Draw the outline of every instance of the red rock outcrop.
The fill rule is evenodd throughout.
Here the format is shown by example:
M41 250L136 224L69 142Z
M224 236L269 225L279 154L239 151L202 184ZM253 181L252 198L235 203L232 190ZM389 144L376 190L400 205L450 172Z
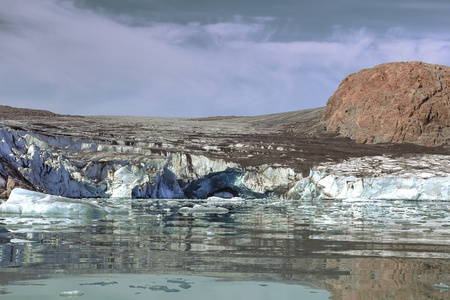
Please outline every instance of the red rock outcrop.
M411 143L430 147L448 144L450 140L450 67L417 62L398 62L379 65L369 69L365 69L350 75L344 79L337 90L330 98L322 118L327 122L327 131L336 131L345 136L349 137L359 143L383 143L387 142L400 143Z

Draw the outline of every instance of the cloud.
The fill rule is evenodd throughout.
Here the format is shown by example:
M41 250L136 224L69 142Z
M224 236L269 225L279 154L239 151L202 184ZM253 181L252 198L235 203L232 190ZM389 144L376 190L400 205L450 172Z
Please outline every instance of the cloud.
M377 33L365 28L350 29L337 26L330 29L330 35L320 40L277 41L271 38L277 27L273 17L246 19L237 16L224 22L182 24L162 22L150 22L140 26L134 26L101 13L75 7L70 1L44 0L40 1L14 0L0 0L0 95L3 104L48 109L59 113L173 116L254 115L323 106L345 76L358 70L389 61L422 60L433 63L450 65L449 51L450 43L448 36L437 36L416 38L408 37L407 30L396 27L384 33Z

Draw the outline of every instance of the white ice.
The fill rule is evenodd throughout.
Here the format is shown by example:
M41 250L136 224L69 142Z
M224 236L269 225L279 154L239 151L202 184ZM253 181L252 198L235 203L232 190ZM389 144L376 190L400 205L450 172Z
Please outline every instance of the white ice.
M195 207L183 207L179 209L179 212L185 214L198 214L196 213L205 214L209 213L218 214L225 214L229 212L229 210L225 208L216 206L205 206L197 204L193 206Z
M79 297L84 295L84 293L78 290L75 290L71 291L65 291L60 293L60 296L63 297L68 297L70 298L75 297Z
M92 200L73 199L50 195L33 191L26 190L21 188L17 188L12 191L8 200L0 205L0 214L11 214L30 215L34 216L39 215L62 216L67 217L74 216L103 217L109 212Z
M308 199L313 198L338 199L346 199L350 198L384 200L450 200L450 176L448 172L449 156L439 155L425 155L419 156L394 158L381 156L375 157L352 158L339 163L328 163L317 166L312 169L309 176L304 178L296 183L289 193L290 198Z

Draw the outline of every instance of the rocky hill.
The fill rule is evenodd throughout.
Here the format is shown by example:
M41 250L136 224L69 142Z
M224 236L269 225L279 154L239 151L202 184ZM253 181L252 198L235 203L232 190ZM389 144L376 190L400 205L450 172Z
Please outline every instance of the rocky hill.
M226 197L237 196L248 198L282 197L287 198L335 198L360 197L383 199L395 197L411 199L450 199L450 173L447 166L450 162L450 149L446 143L448 111L439 110L433 105L427 126L423 127L419 143L409 145L406 132L400 139L382 143L381 134L369 134L368 129L351 131L362 127L360 113L368 116L361 99L354 97L355 105L341 104L340 99L351 99L344 92L352 89L345 83L359 77L354 74L342 83L325 108L321 108L254 117L217 117L200 119L59 115L44 111L22 109L0 106L0 196L7 197L13 188L18 187L69 197L202 198L217 195ZM433 85L427 81L418 86L416 94L431 93L430 99L417 106L404 103L401 109L420 115L429 102L445 103L442 91L433 93L421 88ZM396 77L387 71L400 72L410 64L393 64L382 67L386 78ZM387 115L387 108L371 103L374 120ZM417 63L411 64L433 69L444 68ZM399 97L398 84L393 88L392 97ZM352 124L350 115L359 120L359 125ZM402 116L390 115L402 122ZM378 89L388 89L388 84L382 85ZM415 123L411 121L410 127L404 127L407 132ZM374 85L371 89L374 96L377 89ZM361 144L343 135L350 136ZM407 84L407 91L413 89ZM343 107L350 107L347 113Z
M363 70L344 79L338 89L329 100L323 118L327 124L327 130L339 132L341 135L349 137L359 143L409 143L432 147L450 143L450 68L421 62L400 62L379 65L373 68Z

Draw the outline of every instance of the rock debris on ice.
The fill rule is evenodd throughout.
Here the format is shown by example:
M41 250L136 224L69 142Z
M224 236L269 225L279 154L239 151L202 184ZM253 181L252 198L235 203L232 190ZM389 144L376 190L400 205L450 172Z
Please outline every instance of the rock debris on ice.
M338 199L351 198L409 200L449 200L450 172L450 156L447 148L426 149L412 145L395 147L395 145L365 146L323 132L320 116L323 109L303 111L255 117L199 120L145 118L141 119L131 118L56 116L52 115L43 120L30 118L5 120L0 124L0 198L12 197L2 206L2 212L40 213L37 203L48 211L71 214L104 213L101 208L83 202L67 201L66 198L151 198L180 199L184 198L203 199L213 197L253 199L266 198L311 199L317 198ZM31 196L15 187L42 192L47 195ZM18 195L29 202L16 203ZM56 198L48 195L60 196L64 198Z

